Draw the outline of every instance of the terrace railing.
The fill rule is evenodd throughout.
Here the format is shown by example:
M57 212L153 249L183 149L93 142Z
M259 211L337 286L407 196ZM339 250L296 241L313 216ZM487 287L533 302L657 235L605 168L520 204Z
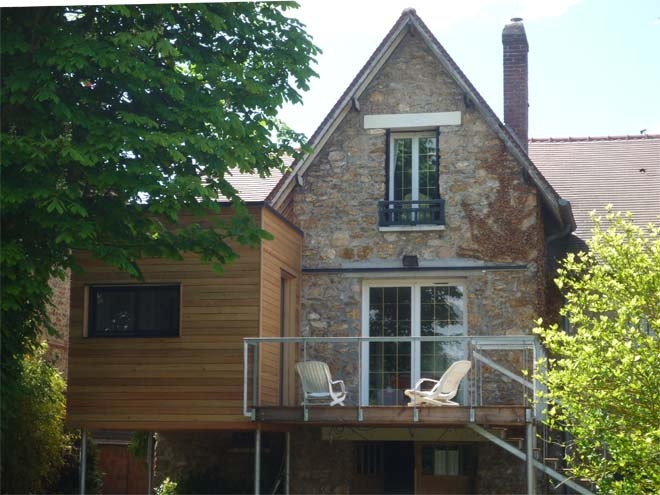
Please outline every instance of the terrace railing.
M514 405L534 408L533 415L539 418L545 406L537 401L533 407L532 401L541 385L531 378L535 363L545 360L543 349L535 336L521 335L517 336L444 336L422 337L336 337L244 338L244 380L243 393L244 415L254 417L256 408L267 406L301 406L299 377L292 371L296 361L317 360L326 362L330 367L333 378L343 380L349 393L345 404L363 408L373 406L407 406L402 390L412 387L418 378L438 378L450 363L461 358L472 361L472 368L462 385L457 398L461 405L471 407L494 405ZM394 369L373 364L379 359L394 365Z

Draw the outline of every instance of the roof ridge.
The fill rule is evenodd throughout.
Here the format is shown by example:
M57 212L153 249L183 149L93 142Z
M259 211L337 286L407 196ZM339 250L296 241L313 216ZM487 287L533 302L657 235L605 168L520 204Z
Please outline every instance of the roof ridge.
M642 134L638 135L595 136L573 137L571 136L565 137L529 138L528 143L543 143L566 142L582 142L605 141L643 140L648 139L660 139L660 134Z

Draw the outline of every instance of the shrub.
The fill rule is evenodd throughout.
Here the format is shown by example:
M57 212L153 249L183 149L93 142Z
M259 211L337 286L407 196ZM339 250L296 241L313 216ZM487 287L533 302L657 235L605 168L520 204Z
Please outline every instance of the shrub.
M179 485L168 477L163 480L160 486L155 489L155 495L177 495L178 493L177 486Z
M10 387L3 387L2 400L4 402L2 424L2 493L15 493L41 492L48 481L53 479L62 464L62 452L66 449L68 439L63 427L65 412L65 383L59 372L46 358L47 345L42 343L18 362L17 379Z
M68 494L75 494L79 493L80 454L81 436L78 431L68 434L69 442L63 454L63 464L58 473L57 477L46 489L47 493ZM86 493L96 494L101 492L103 480L103 473L99 467L99 455L96 445L93 440L87 437L86 466Z

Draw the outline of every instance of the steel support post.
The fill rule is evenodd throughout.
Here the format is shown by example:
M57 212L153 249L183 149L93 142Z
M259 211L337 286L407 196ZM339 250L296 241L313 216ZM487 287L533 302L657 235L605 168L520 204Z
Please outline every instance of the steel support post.
M151 495L153 490L152 484L153 482L153 433L149 431L147 439L147 460L146 458L147 466L147 495Z
M536 485L534 461L534 439L535 441L534 425L532 421L528 420L526 424L526 464L527 486L527 491L528 495L535 495L536 491Z
M291 437L290 432L287 431L285 435L286 435L285 440L285 495L290 495L290 467L291 455L290 457L291 451Z
M87 453L86 449L87 445L87 432L84 427L81 431L80 461L80 495L84 495L86 487L86 475Z
M261 430L257 429L255 432L255 446L254 469L254 495L260 495L261 469Z

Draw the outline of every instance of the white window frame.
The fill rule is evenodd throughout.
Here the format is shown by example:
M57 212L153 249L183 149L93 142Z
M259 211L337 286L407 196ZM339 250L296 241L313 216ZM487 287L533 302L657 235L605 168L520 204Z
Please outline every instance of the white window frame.
M419 201L419 138L432 138L436 140L436 150L439 145L436 132L427 131L420 132L391 133L390 137L389 164L389 180L388 189L390 201L393 201L394 195L395 171L396 162L395 147L395 139L412 138L412 182L413 186L412 191L412 201Z
M373 287L411 287L411 336L419 336L421 332L421 287L435 286L456 287L460 288L463 293L461 308L463 316L463 336L468 334L468 324L467 304L468 296L466 279L440 279L434 278L432 279L402 279L364 280L362 286L362 337L369 337L369 290ZM364 340L361 344L361 362L360 377L361 383L360 406L369 406L369 342ZM417 341L410 347L416 361L411 362L411 387L420 379L421 359L421 342Z

